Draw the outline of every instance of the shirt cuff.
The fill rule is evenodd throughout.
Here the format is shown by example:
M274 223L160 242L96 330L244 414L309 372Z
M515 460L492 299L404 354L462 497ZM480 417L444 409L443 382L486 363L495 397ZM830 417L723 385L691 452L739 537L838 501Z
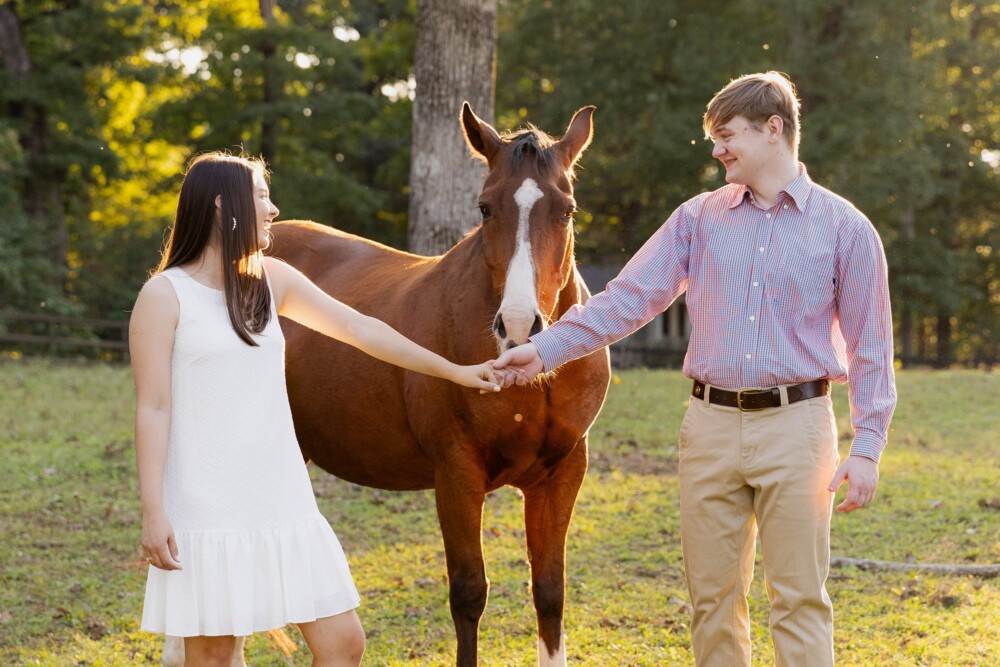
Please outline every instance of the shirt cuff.
M529 341L535 345L543 364L544 372L550 372L567 361L561 358L560 350L561 346L555 335L550 333L551 329L547 329L529 338Z
M877 463L880 461L881 454L886 444L885 440L873 432L864 430L858 430L855 435L850 451L850 455L855 456L862 456L872 460Z

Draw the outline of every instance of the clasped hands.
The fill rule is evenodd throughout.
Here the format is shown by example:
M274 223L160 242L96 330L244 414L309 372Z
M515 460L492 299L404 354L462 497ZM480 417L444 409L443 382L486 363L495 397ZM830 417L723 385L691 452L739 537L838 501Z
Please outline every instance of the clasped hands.
M495 360L491 362L498 384L505 388L515 385L522 386L527 384L544 371L544 366L536 346L530 342L508 349Z
M529 342L507 350L496 359L474 368L480 369L480 379L490 382L496 382L491 391L496 391L516 385L522 386L527 384L544 371L543 364L535 346ZM487 389L480 388L480 394L491 393Z

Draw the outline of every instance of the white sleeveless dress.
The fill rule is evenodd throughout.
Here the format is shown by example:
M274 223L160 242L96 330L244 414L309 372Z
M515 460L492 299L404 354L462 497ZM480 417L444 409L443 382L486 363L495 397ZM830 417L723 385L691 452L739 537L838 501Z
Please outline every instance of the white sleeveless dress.
M227 315L223 292L209 288L176 267L163 272L175 289L180 308L172 360L172 410L164 480L164 508L175 534L182 570L169 572L149 566L141 629L176 636L242 635L334 615L357 607L360 599L339 541L318 508L294 431L284 376L284 341L275 308L264 332L254 338L260 347L247 346L235 333Z

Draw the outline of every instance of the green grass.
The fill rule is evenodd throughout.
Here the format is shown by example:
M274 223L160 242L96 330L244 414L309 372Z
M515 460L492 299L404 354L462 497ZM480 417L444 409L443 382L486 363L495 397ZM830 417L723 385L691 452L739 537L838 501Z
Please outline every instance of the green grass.
M146 569L139 556L140 519L134 471L131 382L127 367L5 360L0 363L0 665L150 665L158 661L161 638L137 631ZM575 665L693 665L678 532L676 432L690 385L677 371L622 372L592 433L591 469L581 494L569 539L566 625L569 661ZM883 465L880 492L872 508L833 518L834 555L914 562L1000 563L1000 511L980 502L1000 498L1000 420L996 408L1000 377L978 372L913 370L898 374L900 401ZM454 661L453 629L448 611L444 559L430 492L396 494L353 486L313 470L319 503L343 542L364 600L360 613L369 637L366 665L448 665ZM838 664L844 666L995 666L1000 655L1000 580L861 572L835 569L828 586L835 605ZM492 588L481 632L481 662L485 665L535 665L536 636L528 589L520 501L514 489L503 489L486 499L483 540ZM759 567L752 591L755 665L771 665L766 599ZM252 665L308 665L304 645L287 658L260 634L249 641L248 658ZM835 391L844 455L851 439L844 388Z

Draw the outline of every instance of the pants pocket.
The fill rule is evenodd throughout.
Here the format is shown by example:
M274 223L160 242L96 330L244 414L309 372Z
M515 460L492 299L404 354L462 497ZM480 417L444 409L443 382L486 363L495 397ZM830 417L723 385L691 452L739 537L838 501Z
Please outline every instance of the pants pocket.
M689 435L690 425L693 418L692 412L704 408L703 400L698 398L691 398L687 409L682 419L679 430L678 439L678 452L679 454L687 448L690 441Z
M805 415L809 437L809 446L814 462L823 468L829 468L834 471L839 464L838 439L836 421L829 396L822 396L806 400Z

